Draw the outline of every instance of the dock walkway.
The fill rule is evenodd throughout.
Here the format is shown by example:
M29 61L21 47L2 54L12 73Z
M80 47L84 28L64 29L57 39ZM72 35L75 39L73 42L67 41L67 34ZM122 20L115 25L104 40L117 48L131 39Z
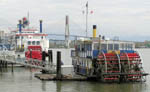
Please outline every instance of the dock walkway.
M22 65L26 67L34 68L41 69L45 71L51 72L55 72L56 70L56 65L49 63L51 62L45 61L44 61L33 59L26 60L26 58L16 58L14 52L12 51L2 51L4 52L0 52L0 64L17 64Z

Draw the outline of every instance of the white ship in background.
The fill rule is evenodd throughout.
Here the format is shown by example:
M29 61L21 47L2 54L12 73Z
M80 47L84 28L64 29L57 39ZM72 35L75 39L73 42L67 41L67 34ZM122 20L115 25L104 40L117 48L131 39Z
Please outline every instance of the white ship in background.
M49 47L49 40L45 37L49 35L42 32L43 31L42 28L42 20L40 20L40 30L35 29L37 28L32 28L28 27L29 24L27 19L25 18L23 18L23 23L20 19L18 26L18 28L14 30L11 31L12 38L16 39L15 40L15 43L13 42L14 43L16 48L15 47L16 51L26 51L28 48L28 46L41 46L42 50L47 50Z

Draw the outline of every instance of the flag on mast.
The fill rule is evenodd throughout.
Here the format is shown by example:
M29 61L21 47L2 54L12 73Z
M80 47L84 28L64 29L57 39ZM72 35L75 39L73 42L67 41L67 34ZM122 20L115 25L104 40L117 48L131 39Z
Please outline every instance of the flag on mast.
M93 10L92 9L90 13L93 14Z
M88 35L88 2L87 0L86 7L86 38Z
M23 27L24 28L29 25L29 22L27 18L26 17L23 17L22 21L23 19L23 25L22 23Z

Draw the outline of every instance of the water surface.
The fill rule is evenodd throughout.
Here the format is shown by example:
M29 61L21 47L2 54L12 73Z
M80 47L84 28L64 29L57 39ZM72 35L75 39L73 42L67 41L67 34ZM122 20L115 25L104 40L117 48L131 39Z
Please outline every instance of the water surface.
M34 75L35 72L38 72L38 70L34 69L33 68L31 73L30 71L32 70L25 68L15 68L13 73L9 67L7 70L2 70L4 71L0 72L0 92L150 92L150 76L147 77L147 82L143 83L127 83L117 84L111 83L113 84L107 84L95 82L88 82L70 81L41 81L35 78ZM149 73L150 71L149 69L150 63L149 59L150 55L150 49L138 49L142 57L145 71Z

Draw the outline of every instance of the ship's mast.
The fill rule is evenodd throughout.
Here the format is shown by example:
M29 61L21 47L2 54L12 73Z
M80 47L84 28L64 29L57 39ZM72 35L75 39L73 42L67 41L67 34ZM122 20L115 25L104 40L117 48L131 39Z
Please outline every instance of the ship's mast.
M86 38L88 35L88 1L86 4Z
M29 16L29 10L27 15L28 25L28 30L29 28L29 23L30 25Z

